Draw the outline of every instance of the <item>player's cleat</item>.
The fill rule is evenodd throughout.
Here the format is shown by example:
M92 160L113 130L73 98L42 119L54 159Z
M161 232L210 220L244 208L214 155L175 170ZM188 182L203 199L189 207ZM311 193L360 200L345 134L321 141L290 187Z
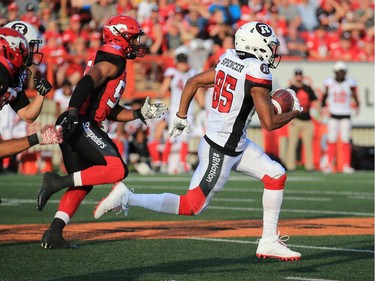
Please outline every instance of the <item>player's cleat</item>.
M41 240L41 246L46 249L75 249L79 248L77 245L71 244L65 240L60 232L55 232L50 229L49 229L44 232L44 233Z
M290 237L287 235L280 237L278 235L274 236L276 237L264 238L259 239L258 246L256 253L256 257L265 259L268 258L273 258L278 259L282 261L295 261L301 259L301 254L297 252L290 250L285 243Z
M353 174L355 171L352 167L348 166L344 166L342 172L346 174Z
M47 202L52 195L60 190L61 188L60 184L58 184L58 181L60 177L59 175L53 172L48 172L44 174L41 188L38 193L37 196L37 207L38 211L42 211Z
M127 188L123 182L118 182L113 188L112 190L106 198L102 199L96 207L94 211L94 218L99 219L101 216L114 210L121 210L125 211L125 215L127 215L128 207L128 202L130 194L132 194L132 191Z
M327 174L331 174L334 173L334 169L332 165L330 164L328 164L322 169L323 173Z

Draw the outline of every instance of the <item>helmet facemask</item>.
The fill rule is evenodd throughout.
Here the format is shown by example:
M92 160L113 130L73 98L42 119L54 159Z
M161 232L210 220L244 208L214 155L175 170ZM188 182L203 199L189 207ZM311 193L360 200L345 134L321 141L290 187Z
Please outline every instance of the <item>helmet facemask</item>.
M269 67L275 69L279 64L281 60L281 56L282 55L278 54L277 50L280 44L278 40L276 41L278 42L271 41L268 45L271 50L272 54L270 58L268 59L268 63Z
M138 57L143 58L147 52L148 46L146 42L146 35L142 30L140 33L136 34L130 34L125 32L121 32L115 27L113 28L119 33L121 37L125 39L127 43L127 46L125 50L127 59L134 59Z
M35 65L39 66L43 58L43 53L39 52L39 44L42 44L42 40L36 39L37 40L32 40L29 42L30 52L28 56L27 57L25 65L28 66Z

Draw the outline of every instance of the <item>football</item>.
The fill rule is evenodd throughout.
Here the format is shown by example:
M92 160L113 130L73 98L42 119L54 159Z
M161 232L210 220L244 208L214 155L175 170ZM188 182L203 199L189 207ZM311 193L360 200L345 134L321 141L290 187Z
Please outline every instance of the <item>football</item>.
M288 112L292 110L294 104L294 100L292 94L288 91L285 89L278 89L272 93L271 98L274 108L276 114L284 113Z

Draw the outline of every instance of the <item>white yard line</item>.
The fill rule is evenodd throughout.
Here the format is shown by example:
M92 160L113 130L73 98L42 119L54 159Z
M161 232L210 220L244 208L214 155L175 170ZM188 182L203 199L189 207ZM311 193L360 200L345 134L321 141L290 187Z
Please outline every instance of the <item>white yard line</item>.
M287 244L292 248L298 248L311 249L318 250L335 251L350 252L363 253L367 253L374 254L375 252L372 250L355 249L349 248L339 248L335 247L317 246L299 245ZM185 238L191 240L196 240L214 242L234 243L241 244L252 244L257 245L258 243L257 241L237 240L228 239L212 238L206 238L193 237L189 238Z
M332 211L314 210L310 209L306 210L296 209L282 209L282 213L303 213L310 214L327 215L327 214L331 215L335 215L356 216L365 217L374 216L374 213L358 212L336 211ZM225 206L216 206L210 205L207 209L218 210L232 211L257 212L261 212L264 210L261 208L237 207ZM3 198L1 198L2 201L1 206L17 206L21 204L36 204L36 200L32 199ZM222 198L218 198L213 201L230 202L252 202L251 199L242 199L236 198L228 199ZM91 205L96 205L99 201L88 199L82 200L82 204ZM59 200L49 200L49 203L56 204L60 202Z
M366 198L373 201L374 193L370 192L363 192L341 191L332 191L302 190L296 190L285 188L285 194L286 194L321 195L347 196L351 198L360 197L362 199ZM135 188L136 193L141 193L136 189L157 190L171 190L186 191L186 186L168 186L156 185L148 186L136 184L132 185L130 183L129 187ZM230 192L253 193L262 193L264 189L260 188L251 188L253 187L245 188L238 188L224 187L223 192ZM97 186L94 188L109 188L106 186Z
M356 212L335 211L312 210L311 209L307 210L293 209L282 209L281 212L283 213L287 212L294 213L305 213L322 214L339 215L343 215L362 216L366 217L370 216L374 216L374 213ZM234 211L252 211L250 212L257 211L261 212L264 210L261 208L254 208L234 207L229 207L213 206L209 206L208 209L224 210L229 211L229 210Z
M289 276L284 278L287 280L293 280L308 281L337 281L339 280L327 279L323 279L311 278L297 277L293 277Z

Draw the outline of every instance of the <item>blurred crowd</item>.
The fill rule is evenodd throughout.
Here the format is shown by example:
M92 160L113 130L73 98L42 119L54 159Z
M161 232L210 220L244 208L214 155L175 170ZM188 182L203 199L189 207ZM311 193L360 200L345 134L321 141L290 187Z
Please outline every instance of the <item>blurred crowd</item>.
M149 37L150 45L149 53L164 56L173 55L174 50L182 45L197 45L205 48L214 58L224 50L225 44L243 23L254 20L266 22L273 27L281 41L281 55L302 59L357 61L374 61L374 4L372 0L250 0L176 0L135 0L61 1L51 0L33 1L35 0L0 1L0 26L14 20L22 20L30 23L38 29L44 41L43 51L46 57L51 55L54 67L59 70L56 76L55 86L61 87L65 77L69 76L72 84L80 77L86 56L101 44L101 29L104 22L110 17L117 14L125 14L136 17ZM70 59L63 59L62 55L75 55ZM45 71L42 67L36 71Z
M370 0L254 0L158 0L100 0L96 1L18 0L16 1L0 1L0 27L13 20L26 21L33 25L40 33L43 43L40 51L44 54L43 64L33 67L32 71L46 77L47 67L53 67L54 100L57 105L56 116L66 108L73 88L82 76L87 57L102 44L102 26L112 15L123 14L135 17L139 21L149 40L149 54L175 59L177 49L181 50L181 46L185 47L185 52L190 54L189 65L199 71L216 63L218 57L228 48L233 48L233 35L242 24L252 20L263 21L272 26L281 42L280 53L287 58L301 60L317 60L374 62L374 2ZM124 151L124 157L129 157L128 149L134 149L142 160L138 163L155 163L147 150L146 137L154 139L142 124L133 125L129 124L127 129L110 123L109 128L113 133L113 137L120 140L120 145ZM146 173L153 172L147 167L140 167L140 171ZM204 122L200 121L203 125L199 127L197 135L204 131ZM157 150L162 153L164 141L161 141ZM163 71L156 72L160 74L160 83L163 79ZM204 111L200 115L204 120ZM185 166L179 170L188 170Z

